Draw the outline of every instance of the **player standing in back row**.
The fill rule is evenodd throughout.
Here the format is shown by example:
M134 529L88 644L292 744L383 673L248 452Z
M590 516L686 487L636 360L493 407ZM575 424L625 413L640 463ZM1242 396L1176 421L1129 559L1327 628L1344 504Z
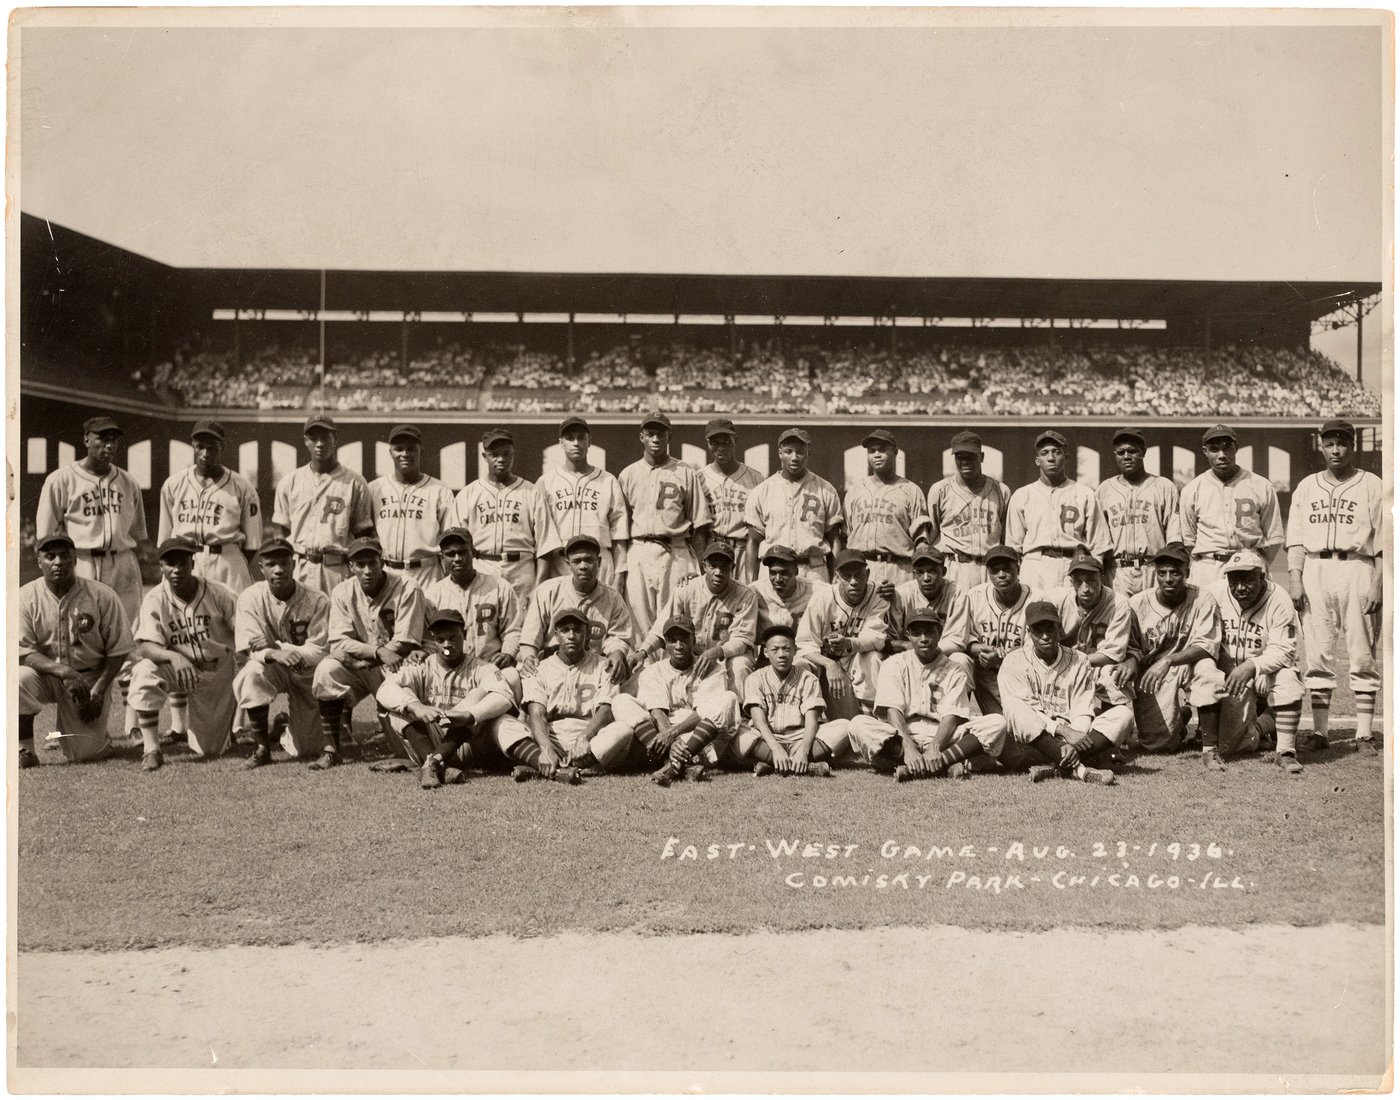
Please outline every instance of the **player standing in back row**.
M1069 564L1078 545L1083 545L1100 558L1112 548L1095 492L1069 478L1066 471L1067 439L1052 429L1041 432L1035 440L1036 464L1042 473L1037 481L1013 491L1007 510L1006 544L1021 554L1021 578L1039 593L1067 584Z
M1122 428L1115 433L1110 443L1120 474L1099 484L1097 495L1107 526L1113 550L1112 589L1126 597L1142 591L1154 583L1153 561L1157 552L1169 542L1180 542L1179 493L1171 478L1148 474L1143 463L1147 447L1146 438L1134 428Z
M161 490L157 541L162 545L172 538L184 538L194 543L194 577L221 583L237 595L252 583L247 557L255 554L262 541L262 523L256 491L249 481L223 465L224 427L216 420L199 420L191 431L194 465L168 479Z
M758 578L759 566L757 558L749 554L748 529L744 519L745 506L750 492L764 480L758 471L739 461L736 432L732 421L726 418L710 420L705 429L706 443L713 461L701 470L702 482L715 520L711 540L724 539L734 552L736 561L734 576L740 583L751 584Z
M844 545L844 519L839 498L832 484L807 469L811 438L805 430L791 427L778 438L779 472L770 476L750 492L745 508L745 521L749 529L749 556L761 562L775 545L790 547L796 554L800 576L811 575L825 583L831 578L833 557Z
M539 539L545 522L540 495L534 484L514 473L515 446L512 432L495 427L484 433L481 444L487 467L487 476L469 483L457 495L455 503L456 524L470 531L476 565L481 572L500 576L511 584L522 606L546 574L544 560L537 555Z
M1376 655L1376 640L1383 595L1384 572L1381 566L1385 490L1379 477L1354 467L1355 428L1345 420L1326 421L1320 432L1320 449L1327 469L1304 478L1293 493L1286 538L1292 602L1301 613L1306 656L1305 685L1310 693L1315 733L1308 747L1321 747L1328 738L1329 709L1335 680L1328 658L1335 651L1339 626L1345 632L1352 690L1356 696L1358 750L1374 755L1373 724L1381 674Z
M544 520L538 536L537 554L547 562L545 577L566 577L571 575L565 548L575 538L583 534L596 540L601 550L599 580L625 595L626 548L629 532L626 501L616 476L590 463L591 432L587 421L578 416L565 417L559 428L560 466L543 471L536 485L544 510Z
M1190 551L1192 583L1204 589L1223 580L1222 566L1238 548L1254 548L1270 564L1284 540L1276 491L1268 479L1241 468L1236 461L1238 437L1233 429L1223 424L1207 429L1203 436L1203 449L1211 468L1188 483L1181 492L1180 507L1182 541Z
M847 546L860 552L868 562L871 582L882 597L891 602L897 586L913 579L912 557L917 547L927 543L930 522L924 493L913 482L897 474L898 445L892 433L884 429L875 429L861 441L867 452L871 474L856 481L846 494L844 508L848 529Z
M437 551L439 534L451 524L452 492L438 479L421 472L422 436L417 426L402 424L391 429L388 441L393 468L391 474L377 478L367 486L377 536L382 548L384 566L405 578L414 587L424 591L443 575Z
M931 522L930 541L943 554L949 579L965 592L986 581L985 556L988 549L1003 542L1006 514L1011 494L1009 486L982 472L983 454L980 437L970 431L954 435L950 445L956 473L935 483L929 492L927 503Z

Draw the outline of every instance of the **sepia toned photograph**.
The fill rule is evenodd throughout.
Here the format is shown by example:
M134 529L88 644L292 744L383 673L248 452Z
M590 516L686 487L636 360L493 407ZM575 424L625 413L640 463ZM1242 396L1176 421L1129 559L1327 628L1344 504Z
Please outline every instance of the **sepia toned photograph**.
M8 1086L15 1093L1277 1093L1392 1089L1391 795L1394 26L1388 11L864 8L194 8L19 9L9 23L7 374Z

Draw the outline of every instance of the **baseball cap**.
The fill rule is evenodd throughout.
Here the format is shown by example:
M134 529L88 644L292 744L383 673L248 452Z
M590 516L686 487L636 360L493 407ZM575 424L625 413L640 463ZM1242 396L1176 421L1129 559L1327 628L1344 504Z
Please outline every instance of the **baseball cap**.
M805 430L795 427L785 430L779 437L778 443L780 444L790 438L795 438L810 446L812 441L811 437Z
M1144 434L1133 428L1125 427L1117 430L1111 438L1111 444L1116 445L1121 439L1136 443L1144 452L1148 446Z
M783 544L773 544L762 557L761 562L766 565L776 561L795 564L798 559L795 550Z
M282 555L290 556L294 554L294 549L288 540L279 536L273 536L265 539L258 550L258 557L264 557Z
M645 428L652 425L656 425L665 428L669 430L672 426L670 419L664 411L655 408L647 412L642 422L641 426Z
M70 549L75 549L72 539L67 535L61 532L53 532L38 540L35 548L42 551L51 547L60 547Z
M588 620L584 612L577 608L563 608L555 614L552 621L552 628L556 629L565 622L573 621L588 625Z
M1020 556L1015 550L1004 544L999 544L991 547L984 555L984 563L990 565L993 560L1008 560L1019 564Z
M465 622L461 613L455 609L447 608L441 608L428 617L427 625L430 629L440 624L450 624L465 628Z
M789 624L781 623L772 623L761 632L759 639L760 645L764 644L774 636L785 636L795 640L795 628Z
M1223 424L1218 424L1206 430L1203 436L1203 443L1207 443L1216 439L1226 438L1238 442L1238 437L1233 428Z
M1256 570L1263 572L1267 567L1261 556L1254 549L1244 548L1234 552L1224 565L1222 571L1226 574Z
M726 541L716 540L707 547L704 553L704 562L716 557L724 557L732 563L737 559L732 547Z
M1045 430L1038 434L1034 443L1035 449L1039 450L1044 442L1049 441L1054 443L1062 448L1066 448L1068 445L1067 439L1060 432L1053 430Z
M666 621L660 634L664 638L674 631L682 631L693 638L696 633L694 624L690 617L685 615L678 615L670 618Z
M711 420L705 425L705 439L718 435L736 435L735 426L730 418L717 418Z
M590 549L601 556L601 546L598 540L590 535L578 534L569 539L565 545L565 556L573 553L575 549L580 548Z
M848 548L835 555L833 566L833 572L839 572L846 567L854 564L867 565L867 560L861 552L854 549Z
M493 428L486 431L482 436L481 443L483 450L488 450L496 444L504 442L514 445L513 433L503 428Z
M161 542L157 549L157 560L163 560L168 554L177 553L192 555L196 552L197 546L193 540L183 536L172 536Z
M420 443L422 442L422 433L416 426L408 424L401 424L394 427L389 434L388 439L391 444L396 438L406 437Z
M368 551L382 558L383 554L382 546L378 538L371 536L363 536L352 541L347 552L347 558L352 560Z
M1067 571L1071 574L1079 570L1088 570L1098 573L1103 573L1103 565L1101 560L1090 552L1085 547L1081 546L1076 548Z
M909 627L918 624L936 624L941 628L944 624L944 619L935 608L930 606L918 609L908 616L905 622L906 632Z
M898 445L892 432L885 429L874 429L866 434L862 441L862 445L868 447L872 441L898 448Z
M221 441L225 440L225 430L221 422L211 419L201 419L195 423L191 431L191 440L203 435L210 436Z
M437 540L437 545L441 549L452 543L462 543L469 547L473 545L473 539L469 530L460 526L453 526L442 531Z
M1324 423L1319 433L1320 438L1332 434L1343 434L1354 439L1355 435L1354 425L1343 419L1331 419Z
M1154 555L1153 562L1171 561L1186 564L1190 563L1190 556L1183 544L1178 542L1173 542L1165 545Z
M1043 622L1053 622L1057 625L1061 625L1061 620L1059 612L1055 605L1047 601L1037 600L1028 604L1025 613L1025 620L1028 628Z
M83 427L84 434L93 433L100 433L113 430L125 433L114 419L108 416L99 416L85 420Z
M305 422L304 427L304 434L318 428L333 432L337 430L334 420L330 416L322 414L310 416Z
M915 552L910 563L916 566L921 562L930 562L942 566L946 565L946 559L944 554L939 550L932 548L924 548Z
M979 436L972 432L961 432L954 435L950 443L950 449L953 454L964 453L976 453L981 450L982 442Z
M573 428L581 428L592 433L588 423L584 418L574 415L565 418L561 423L559 429L559 436L563 435Z

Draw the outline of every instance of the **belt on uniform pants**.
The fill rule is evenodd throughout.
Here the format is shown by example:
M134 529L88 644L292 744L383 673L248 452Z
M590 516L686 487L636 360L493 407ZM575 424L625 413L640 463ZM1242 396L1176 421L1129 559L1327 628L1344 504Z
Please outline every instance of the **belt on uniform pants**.
M958 551L946 551L944 557L949 557L958 562L963 563L971 563L980 564L984 563L984 557L980 555L973 555Z
M857 552L861 553L867 560L882 563L906 564L912 560L908 557L884 551L858 549Z
M385 558L383 563L389 567L397 569L417 569L423 567L425 563L422 559L414 559L407 562Z
M1147 564L1154 560L1153 556L1142 554L1114 554L1114 561L1120 565L1138 566Z
M1038 553L1047 556L1061 558L1072 558L1074 554L1074 550L1058 547L1036 547L1026 552L1027 554Z
M633 541L646 542L667 546L672 546L683 545L687 543L687 536L682 536L632 535Z
M1200 560L1207 559L1219 562L1225 562L1230 560L1235 551L1229 551L1227 552L1218 552L1196 553L1192 554L1193 560Z
M481 552L475 554L476 557L496 562L502 562L512 563L525 559L527 555L522 552L508 552L504 554L498 555Z
M85 553L93 557L100 557L115 556L123 551L115 549L98 549L76 548L77 552Z
M1372 555L1367 555L1352 551L1341 551L1326 550L1322 551L1308 551L1306 556L1324 559L1332 559L1345 561L1354 559L1368 561L1374 560Z
M296 556L314 564L346 564L346 556L343 551L335 550L324 550L320 551L296 551Z
M217 554L221 554L223 549L227 545L231 545L228 543L209 543L200 545L197 552L210 555Z

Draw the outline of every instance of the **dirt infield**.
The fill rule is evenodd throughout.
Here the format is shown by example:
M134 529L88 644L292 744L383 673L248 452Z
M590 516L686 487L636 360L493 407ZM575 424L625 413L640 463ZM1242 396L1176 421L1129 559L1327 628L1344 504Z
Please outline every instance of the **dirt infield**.
M1311 1074L1355 1075L1355 1085L1374 1087L1387 1066L1386 937L1380 926L1334 925L1303 929L1260 925L1236 931L1196 926L1161 932L1054 931L1032 935L940 927L673 937L574 933L535 939L496 937L318 947L162 949L139 952L25 952L18 957L18 1066L201 1069L193 1088L240 1087L221 1072L258 1069L428 1071L416 1087L432 1090L507 1087L493 1071L630 1071L643 1076L612 1080L613 1087L726 1087L725 1073L824 1071L875 1074L1048 1073L1273 1075L1272 1092ZM16 1090L40 1083L22 1068L10 1080ZM1251 1087L1241 1076L1218 1084L1218 1092ZM123 1077L101 1076L102 1091L122 1089ZM891 1078L885 1087L913 1087L926 1078ZM814 1087L794 1077L768 1087ZM604 1087L598 1078L576 1087Z

